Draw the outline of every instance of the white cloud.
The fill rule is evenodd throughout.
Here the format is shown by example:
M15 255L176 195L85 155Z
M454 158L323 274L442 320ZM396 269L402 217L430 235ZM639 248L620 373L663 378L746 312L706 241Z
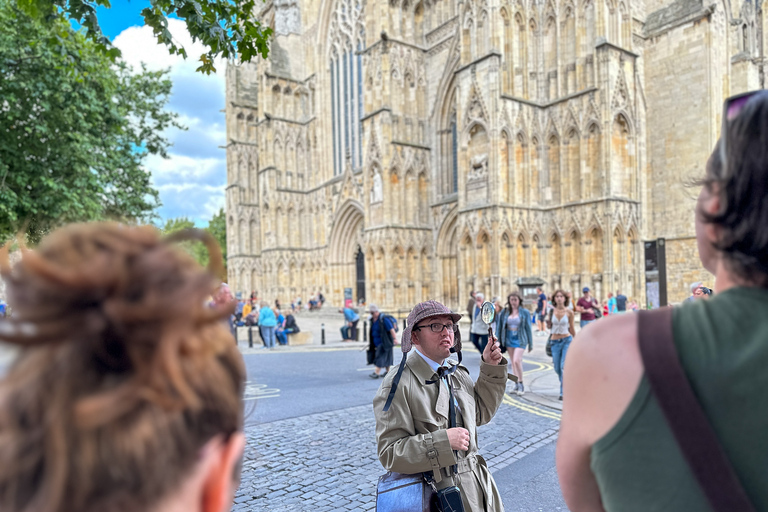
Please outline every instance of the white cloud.
M165 45L158 45L149 27L130 27L119 34L113 42L122 52L123 60L135 69L139 70L143 61L149 70L170 69L169 76L173 83L172 95L167 108L179 114L179 120L188 130L170 129L165 135L173 144L167 160L153 155L145 161L145 167L151 172L153 185L158 189L163 206L158 210L163 222L169 218L185 216L201 227L224 205L224 191L226 184L226 169L225 152L218 147L225 143L225 119L221 111L225 102L225 62L222 58L215 61L216 73L205 75L194 71L199 65L198 57L206 51L202 44L193 42L183 21L169 18L168 27L176 42L187 50L188 59L169 54Z

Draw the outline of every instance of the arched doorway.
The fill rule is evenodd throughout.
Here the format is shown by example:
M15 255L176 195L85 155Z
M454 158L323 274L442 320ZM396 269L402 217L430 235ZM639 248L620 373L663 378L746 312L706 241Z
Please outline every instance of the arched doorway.
M363 273L361 281L358 267L363 245L363 239L364 217L362 205L356 201L350 199L341 205L334 216L328 252L329 272L323 276L329 286L326 296L335 304L344 304L344 289L352 289L353 297L357 289L357 298L366 297L364 271L364 265L362 269ZM357 286L362 283L363 288L361 293Z

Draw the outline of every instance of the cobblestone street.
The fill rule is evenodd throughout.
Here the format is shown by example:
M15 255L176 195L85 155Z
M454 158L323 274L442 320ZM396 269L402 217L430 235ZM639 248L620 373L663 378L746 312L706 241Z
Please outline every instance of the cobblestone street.
M375 511L375 491L377 479L384 471L376 456L375 423L371 405L364 405L267 423L249 428L247 432L248 443L243 472L242 484L236 495L233 511ZM491 423L478 428L480 452L485 458L492 472L500 470L556 439L559 422L554 414L547 418L544 408L510 404L523 402L508 396ZM521 407L529 407L533 413Z

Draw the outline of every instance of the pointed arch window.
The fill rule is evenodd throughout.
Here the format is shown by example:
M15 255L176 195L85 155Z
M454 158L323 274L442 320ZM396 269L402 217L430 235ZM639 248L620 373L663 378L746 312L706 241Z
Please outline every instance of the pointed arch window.
M358 0L338 0L336 10L333 15L329 36L331 52L330 61L331 100L332 114L331 118L333 149L334 175L340 175L344 170L348 156L353 167L358 168L362 166L362 128L360 120L363 112L362 61L362 53L365 38L363 4Z
M455 194L458 190L458 135L457 128L456 113L454 112L451 118L451 154L452 186L451 191Z

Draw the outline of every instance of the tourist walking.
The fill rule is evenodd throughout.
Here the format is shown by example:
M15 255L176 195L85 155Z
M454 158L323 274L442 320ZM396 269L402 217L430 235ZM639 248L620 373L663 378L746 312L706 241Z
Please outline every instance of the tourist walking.
M371 315L369 342L369 350L373 355L372 361L368 364L374 364L375 370L368 376L374 379L386 376L393 363L393 348L396 337L396 321L390 316L381 314L377 306L372 304L369 308Z
M260 332L265 344L265 348L274 349L275 345L275 332L277 324L277 318L274 312L266 301L261 301L258 321Z
M616 308L618 313L626 313L628 300L626 296L622 294L620 290L617 290L616 295Z
M501 342L502 346L508 353L511 366L511 373L517 377L518 381L515 385L513 390L516 394L521 395L525 394L524 377L522 364L523 360L523 354L526 348L531 352L533 338L531 324L531 314L523 305L523 297L517 292L513 292L508 295L506 306L499 315L497 321L496 333Z
M599 303L591 296L589 287L584 287L582 291L584 295L578 299L576 306L576 312L580 313L580 328L582 329L587 325L595 321L596 318L595 309L600 307Z
M481 354L484 352L486 344L488 343L488 326L483 322L481 314L482 305L484 301L484 294L479 292L475 293L475 301L470 318L471 319L470 330L470 339L473 344Z
M535 314L537 325L537 336L546 335L546 319L548 308L548 302L547 297L541 286L536 288L537 296L537 302Z
M568 309L568 300L567 296L563 290L557 290L553 296L554 308L550 314L548 322L550 329L550 343L553 360L554 369L560 381L559 401L563 399L563 375L567 351L575 335L574 318L574 314L572 310Z
M696 239L701 265L715 276L715 296L678 307L661 308L632 315L616 315L579 333L569 352L564 385L565 399L557 450L557 471L565 500L570 510L639 512L643 511L768 510L768 393L768 316L758 313L768 309L768 91L726 99L721 137L709 158L694 212ZM681 384L671 385L671 375ZM730 506L713 506L726 501Z

